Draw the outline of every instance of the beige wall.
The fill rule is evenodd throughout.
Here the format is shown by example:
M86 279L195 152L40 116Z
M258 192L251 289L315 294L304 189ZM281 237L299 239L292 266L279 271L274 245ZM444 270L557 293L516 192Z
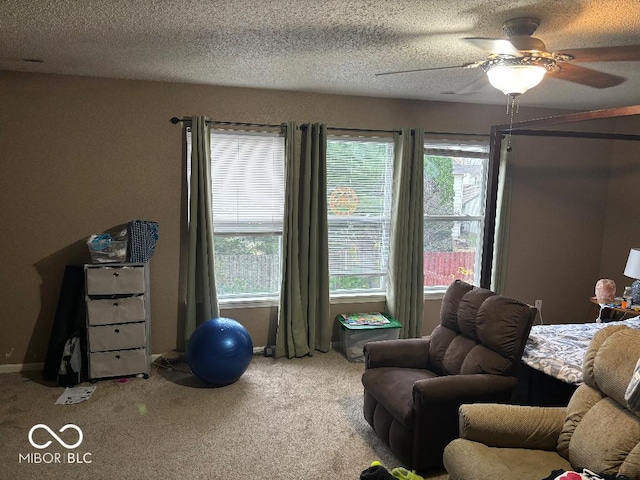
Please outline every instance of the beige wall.
M156 354L176 347L180 329L181 303L179 293L180 264L184 219L181 213L183 174L181 127L169 123L169 117L203 114L219 120L273 123L293 120L299 123L321 121L333 126L367 128L424 127L427 131L488 133L491 125L506 122L505 107L344 96L193 85L5 72L0 72L0 154L3 162L0 178L0 243L2 247L0 364L31 363L44 359L65 264L87 262L86 237L137 218L159 221L160 239L151 265L152 327L152 349ZM530 238L526 214L514 226L518 238L511 242L510 253L515 258L534 249L566 249L569 232L565 232L561 243L553 233L556 226L551 209L541 238ZM246 324L257 346L272 342L275 337L275 307L249 310L238 309L221 312ZM544 277L516 268L511 280L525 301L553 294L537 290ZM424 333L429 333L437 323L439 301L426 301ZM584 164L568 163L562 183L594 186L593 179L583 179L584 173L569 174L569 167L583 168ZM332 312L383 309L382 304L333 305ZM520 203L526 212L539 201L534 187L524 191ZM587 277L580 282L582 302L594 285L590 267L578 273ZM558 112L521 108L517 119L534 118ZM552 173L555 163L543 167L527 167L525 178L531 172L542 178ZM598 265L600 254L594 240L593 256L580 260ZM557 258L539 253L538 262L552 264ZM553 295L559 297L568 279L564 278ZM583 209L594 206L592 199L585 195ZM579 235L593 234L593 228L580 228ZM607 152L587 152L583 155L603 155ZM565 195L561 199L570 203L574 197ZM554 185L558 193L563 193L562 185Z
M635 247L640 247L640 224L637 211L640 180L640 142L616 140L612 146L612 159L610 177L607 193L607 216L603 236L603 245L599 273L599 278L612 278L616 282L618 295L622 294L624 286L632 284L633 280L623 275L630 248ZM622 133L631 133L640 134L640 116L616 120L616 129Z
M514 183L508 253L507 294L531 303L538 299L543 299L543 319L545 323L572 323L595 319L593 307L587 299L594 294L595 283L602 277L616 280L619 296L624 286L633 281L623 275L629 248L639 245L640 227L629 212L640 177L640 141L528 137L514 139L513 159ZM640 135L640 118L630 117L556 126L555 129L571 131L586 130Z
M588 299L599 276L602 235L607 212L607 194L611 145L609 141L563 138L519 137L513 139L512 163L513 187L510 204L510 230L505 294L533 304L536 299L543 300L543 319L545 323L572 323L585 321L591 306Z

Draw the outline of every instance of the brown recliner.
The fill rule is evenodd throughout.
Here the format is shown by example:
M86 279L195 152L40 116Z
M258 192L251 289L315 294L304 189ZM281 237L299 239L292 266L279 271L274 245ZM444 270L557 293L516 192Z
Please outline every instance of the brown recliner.
M487 290L456 280L447 290L442 302L441 321L429 338L392 340L367 343L364 348L365 358L365 371L362 377L364 388L364 416L379 437L386 442L405 467L419 472L442 464L442 456L445 446L458 435L458 409L462 403L481 402L508 402L517 381L515 374L536 313L535 308Z

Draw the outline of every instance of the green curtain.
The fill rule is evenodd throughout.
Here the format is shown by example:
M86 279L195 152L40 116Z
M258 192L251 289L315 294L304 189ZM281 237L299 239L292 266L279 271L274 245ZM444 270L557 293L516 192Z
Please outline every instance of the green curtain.
M508 142L502 142L499 171L497 204L496 213L496 223L494 237L493 260L492 271L491 288L494 292L504 295L505 291L508 250L508 240L510 209L510 202L512 177L511 166L511 157L512 153L507 150Z
M275 356L292 358L313 355L315 349L324 352L330 351L332 328L330 319L329 301L328 236L326 186L326 157L327 135L326 125L314 124L302 129L300 161L295 158L294 137L294 127L287 128L286 147L286 168L285 209L283 229L283 266L277 330Z
M412 338L421 336L424 305L423 236L424 227L423 208L424 133L422 129L403 129L394 136L394 158L390 239L390 248L386 304L388 312L402 324L400 338Z
M187 308L185 326L185 341L187 342L195 329L202 323L208 320L219 316L219 311L215 281L214 266L214 259L211 174L210 129L205 116L193 116L191 123L192 144L189 210L189 231L187 281Z

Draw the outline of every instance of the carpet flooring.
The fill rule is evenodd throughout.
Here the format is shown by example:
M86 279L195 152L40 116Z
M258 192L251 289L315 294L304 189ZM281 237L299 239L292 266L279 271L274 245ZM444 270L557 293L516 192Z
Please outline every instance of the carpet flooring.
M255 355L245 374L234 384L219 388L209 387L189 373L186 364L179 364L169 369L154 366L149 379L104 380L94 383L97 387L90 399L76 405L55 405L64 388L45 384L37 372L0 374L0 478L15 479L233 479L240 478L290 480L359 479L360 472L377 459L390 468L401 465L375 434L362 417L362 363L350 363L337 351L298 359L276 359ZM73 427L60 431L65 424L73 424L82 430L82 443L74 449L67 449L54 438L53 433L68 445L78 441L79 436ZM52 433L41 427L34 430L31 439L40 446L52 441L46 448L36 448L29 442L29 431L37 424L47 425ZM435 471L424 478L442 480L447 478L446 471Z

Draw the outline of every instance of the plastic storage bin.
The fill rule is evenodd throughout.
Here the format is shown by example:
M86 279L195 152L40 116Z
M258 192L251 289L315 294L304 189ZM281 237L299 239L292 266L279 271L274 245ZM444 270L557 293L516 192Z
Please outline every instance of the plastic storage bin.
M387 314L369 313L367 314L341 314L336 317L340 325L340 346L347 359L351 362L364 362L364 357L363 348L366 343L373 341L399 339L401 324ZM386 323L382 323L378 324L373 316L377 316L382 319L386 319ZM371 319L371 323L367 323L367 319Z
M87 244L91 258L92 263L99 263L122 262L126 261L127 251L127 238L117 237L114 239L108 234L102 234L100 235L93 235L87 240Z

